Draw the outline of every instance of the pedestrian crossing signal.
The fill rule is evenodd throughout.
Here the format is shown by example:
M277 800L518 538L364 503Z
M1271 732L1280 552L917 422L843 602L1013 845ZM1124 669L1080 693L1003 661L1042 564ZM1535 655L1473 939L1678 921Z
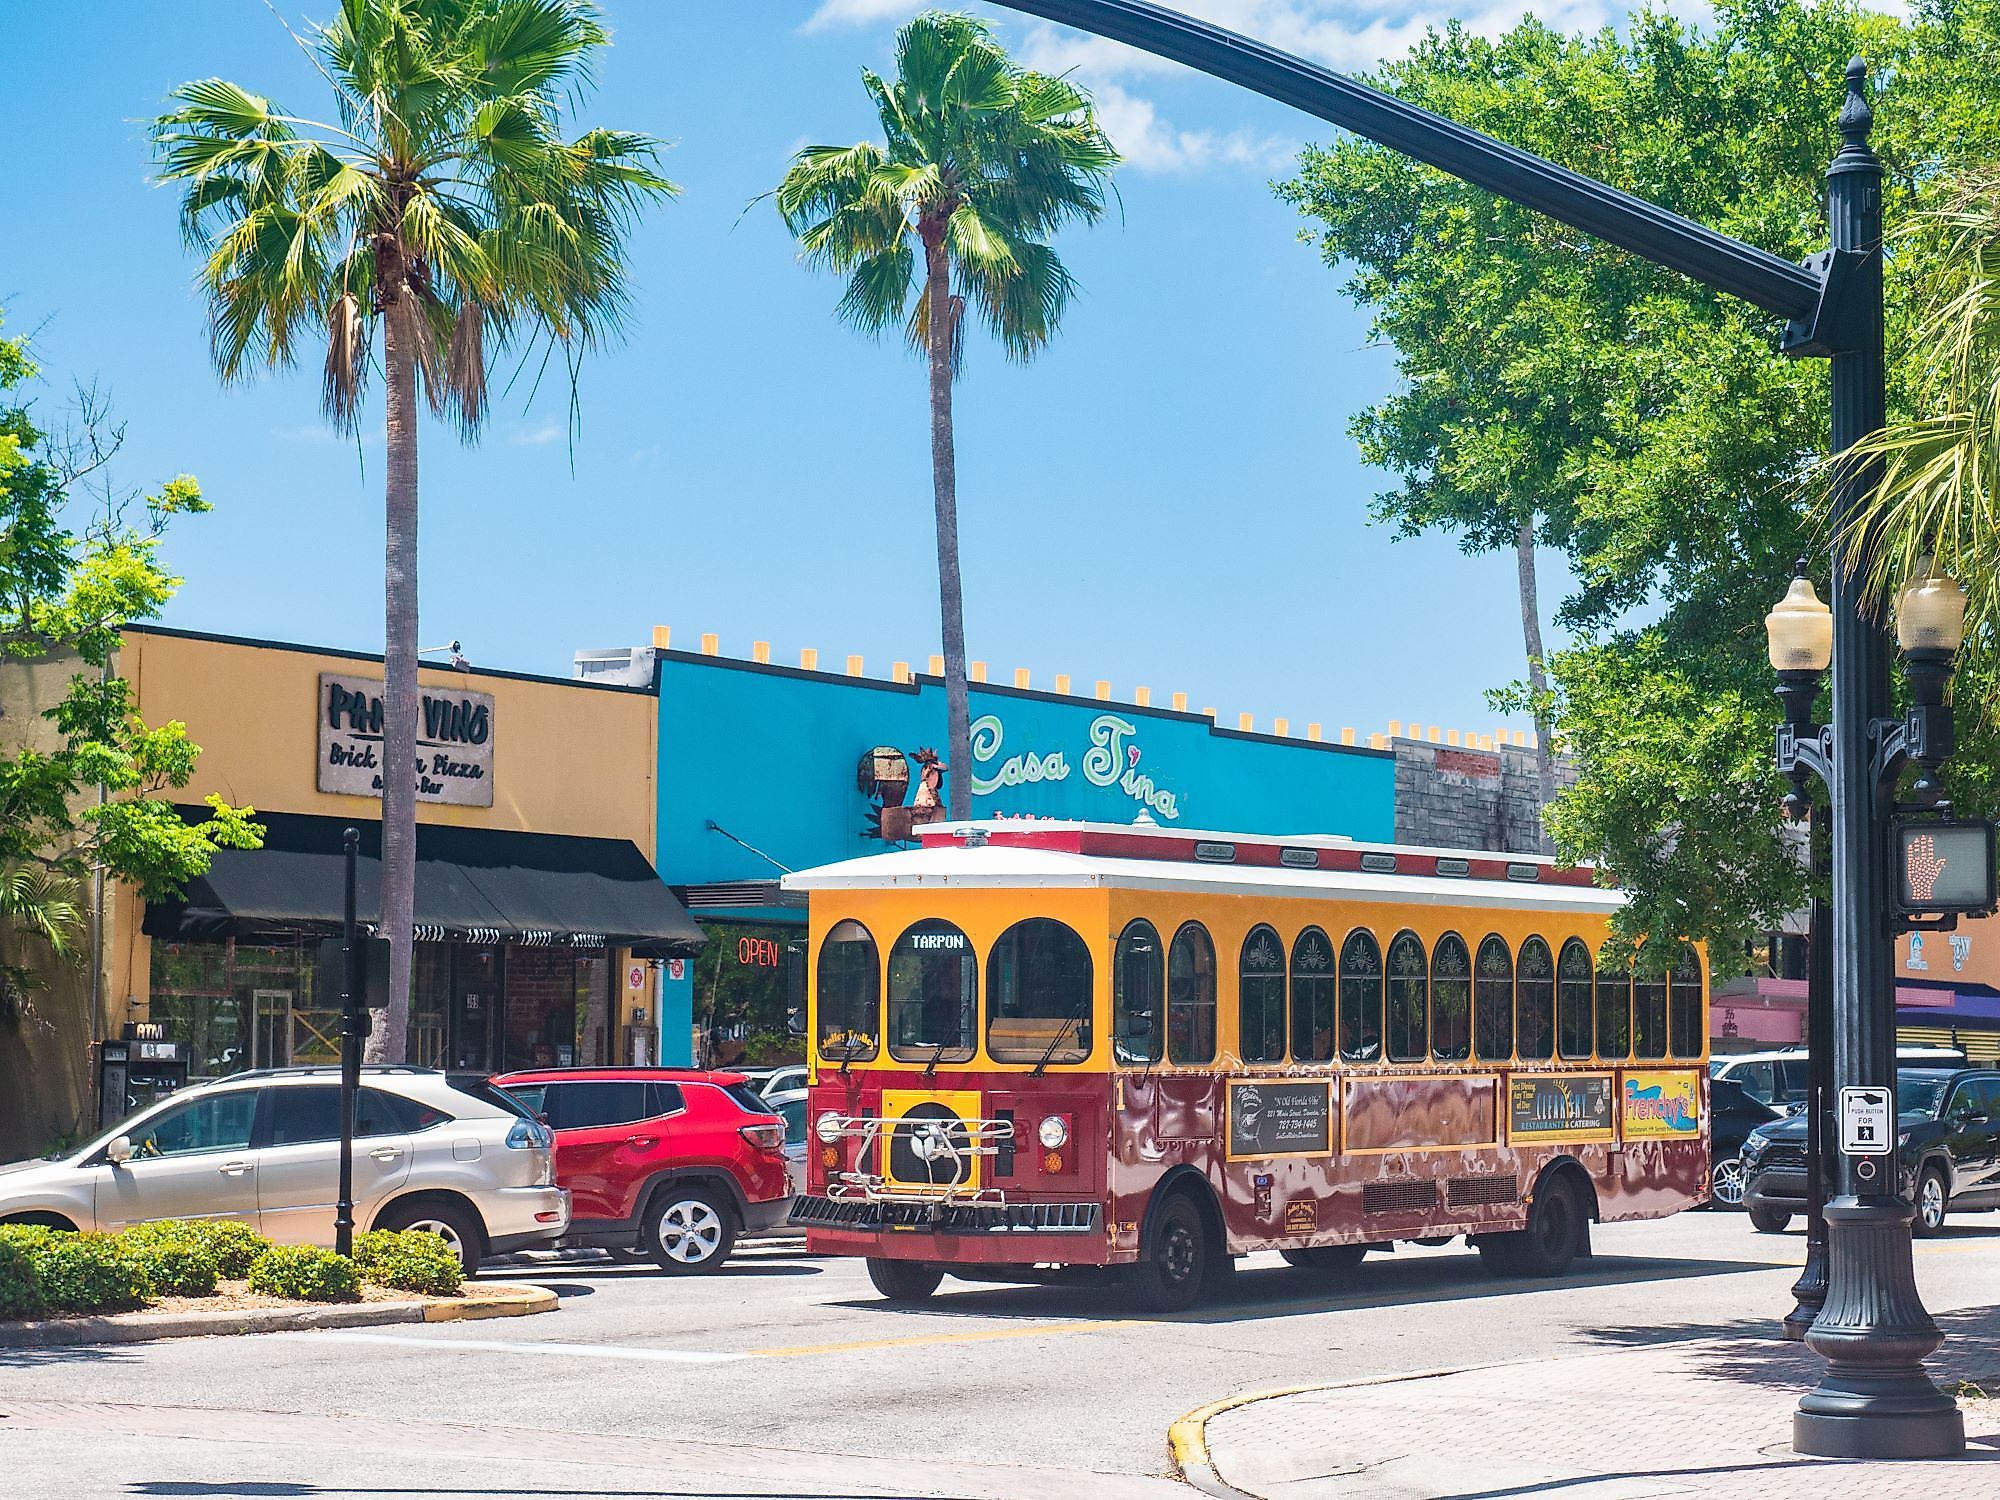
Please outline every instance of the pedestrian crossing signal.
M1986 820L1911 819L1898 822L1893 829L1897 880L1896 899L1899 912L1914 915L1992 913L1996 905L1994 824Z

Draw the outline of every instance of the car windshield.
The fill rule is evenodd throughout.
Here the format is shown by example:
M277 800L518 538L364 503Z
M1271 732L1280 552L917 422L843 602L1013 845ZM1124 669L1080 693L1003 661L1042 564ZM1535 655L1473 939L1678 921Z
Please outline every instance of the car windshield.
M1897 1079L1897 1108L1899 1115L1920 1115L1926 1118L1935 1118L1945 1089L1950 1080L1950 1074L1942 1073L1901 1071Z

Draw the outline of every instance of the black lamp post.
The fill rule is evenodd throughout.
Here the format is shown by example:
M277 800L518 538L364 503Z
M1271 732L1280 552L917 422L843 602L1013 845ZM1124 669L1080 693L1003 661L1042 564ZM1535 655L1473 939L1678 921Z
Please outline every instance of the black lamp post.
M1802 1399L1794 1420L1795 1450L1838 1457L1917 1457L1963 1452L1963 1417L1950 1397L1933 1386L1920 1362L1943 1342L1916 1291L1912 1256L1912 1209L1899 1193L1892 1107L1884 1106L1885 1132L1849 1131L1850 1095L1894 1095L1893 924L1888 896L1889 832L1900 774L1913 762L1923 767L1912 794L1928 806L1939 801L1935 769L1950 753L1953 731L1944 692L1962 633L1964 598L1956 584L1923 568L1898 599L1897 628L1914 705L1904 719L1888 717L1887 642L1863 611L1850 557L1836 559L1834 611L1818 601L1801 561L1790 590L1765 621L1785 719L1778 733L1778 766L1794 783L1785 805L1793 817L1805 814L1807 776L1824 779L1832 794L1834 1021L1831 1060L1843 1118L1826 1216L1825 1300L1803 1337L1829 1364L1820 1384ZM1842 447L1841 413L1879 426L1879 407L1871 419L1856 377L1880 396L1880 368L1843 374L1835 358L1836 447ZM1874 476L1855 465L1841 475L1843 515L1873 486ZM1830 664L1833 678L1833 723L1815 723L1813 703Z

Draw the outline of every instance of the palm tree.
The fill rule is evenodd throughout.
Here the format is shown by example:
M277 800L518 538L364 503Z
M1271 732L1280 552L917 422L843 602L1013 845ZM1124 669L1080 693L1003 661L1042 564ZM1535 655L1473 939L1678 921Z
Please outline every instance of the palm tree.
M1066 80L1026 70L1013 63L984 24L967 16L926 11L899 31L894 81L863 69L862 81L879 115L883 141L802 149L776 191L776 206L810 263L848 277L838 315L872 334L899 324L928 363L931 446L950 756L949 816L970 815L970 728L958 538L952 386L964 358L963 311L969 299L1010 358L1026 361L1050 341L1076 285L1047 240L1064 222L1097 220L1118 155L1098 126L1090 99Z
M1865 557L1867 591L1881 605L1929 558L1967 591L1967 638L1992 642L2000 630L2000 167L1965 168L1940 194L1939 207L1913 217L1901 235L1917 263L1915 300L1922 313L1908 346L1909 393L1914 416L1890 424L1820 468L1822 479L1839 474L1849 462L1880 464L1882 479L1851 534L1841 539L1846 555Z
M385 390L386 504L382 926L390 941L389 992L369 1046L371 1060L399 1061L405 1055L413 926L417 696L417 390L470 441L486 415L488 361L503 350L562 346L566 362L622 330L627 306L623 240L643 205L676 190L653 169L659 145L647 136L596 128L563 138L563 107L586 87L608 36L586 0L343 0L337 18L314 34L308 49L334 96L334 122L301 119L235 84L213 79L183 85L152 128L162 179L185 183L181 223L190 246L207 252L199 280L210 304L213 360L225 381L294 362L300 341L326 333L322 406L337 427L355 429L371 359L378 360Z

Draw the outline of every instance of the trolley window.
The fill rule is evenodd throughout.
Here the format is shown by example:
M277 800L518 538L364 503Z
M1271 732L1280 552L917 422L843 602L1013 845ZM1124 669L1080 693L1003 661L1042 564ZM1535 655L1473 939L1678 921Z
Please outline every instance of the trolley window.
M1163 1037L1162 1024L1165 1000L1165 956L1159 935L1151 923L1141 918L1126 925L1114 952L1113 977L1113 1044L1117 1060L1130 1063L1152 1063L1161 1060Z
M1593 967L1588 948L1579 939L1571 938L1564 943L1558 961L1557 997L1558 1052L1565 1059L1588 1059L1593 1053Z
M1336 986L1333 947L1325 931L1315 926L1304 929L1294 942L1291 958L1291 1052L1294 1061L1326 1062L1334 1057Z
M995 1061L1081 1063L1092 1049L1092 963L1086 943L1071 927L1051 918L1028 918L1007 929L994 944L987 959L988 1016L987 1052Z
M1616 1061L1625 1059L1630 1056L1632 995L1630 974L1618 968L1604 967L1604 954L1601 950L1596 984L1597 1022L1597 1054L1599 1058Z
M1488 935L1479 947L1474 989L1474 1039L1477 1058L1488 1061L1502 1061L1510 1058L1513 1050L1513 1023L1514 1005L1512 956L1505 940L1496 935Z
M1470 1056L1472 987L1470 953L1464 940L1455 933L1447 933L1438 940L1432 955L1431 1016L1431 1047L1433 1058L1440 1061L1463 1061Z
M1700 959L1690 944L1681 948L1669 979L1669 1037L1671 1054L1678 1058L1698 1058L1703 1050L1703 985Z
M845 1062L875 1059L879 1049L880 961L876 943L867 928L857 921L845 920L835 925L822 941L817 963L818 1045L820 1056Z
M1379 947L1372 933L1358 928L1348 936L1343 946L1341 960L1341 1054L1347 1061L1380 1061L1381 1055L1383 1004L1382 967Z
M888 1016L891 1056L904 1061L966 1062L973 1057L976 1043L977 965L971 940L954 924L938 919L927 919L914 924L899 937L891 950L888 967Z
M1213 944L1204 926L1190 921L1177 931L1168 955L1168 1058L1176 1064L1209 1064L1216 1056L1216 964Z
M1429 1006L1428 968L1423 943L1413 932L1403 931L1393 939L1388 952L1387 1055L1391 1061L1419 1061L1425 1056Z
M1668 1050L1667 1023L1667 985L1665 972L1656 971L1635 974L1632 987L1633 1011L1634 1055L1643 1061L1666 1058ZM1641 966L1646 962L1642 955Z
M1285 1053L1285 961L1283 944L1272 927L1261 925L1251 929L1241 949L1239 968L1239 1054L1244 1063L1283 1061Z
M1545 1061L1553 1056L1555 1047L1555 978L1553 958L1546 942L1539 937L1529 937L1520 950L1517 978L1517 1050L1520 1058Z

